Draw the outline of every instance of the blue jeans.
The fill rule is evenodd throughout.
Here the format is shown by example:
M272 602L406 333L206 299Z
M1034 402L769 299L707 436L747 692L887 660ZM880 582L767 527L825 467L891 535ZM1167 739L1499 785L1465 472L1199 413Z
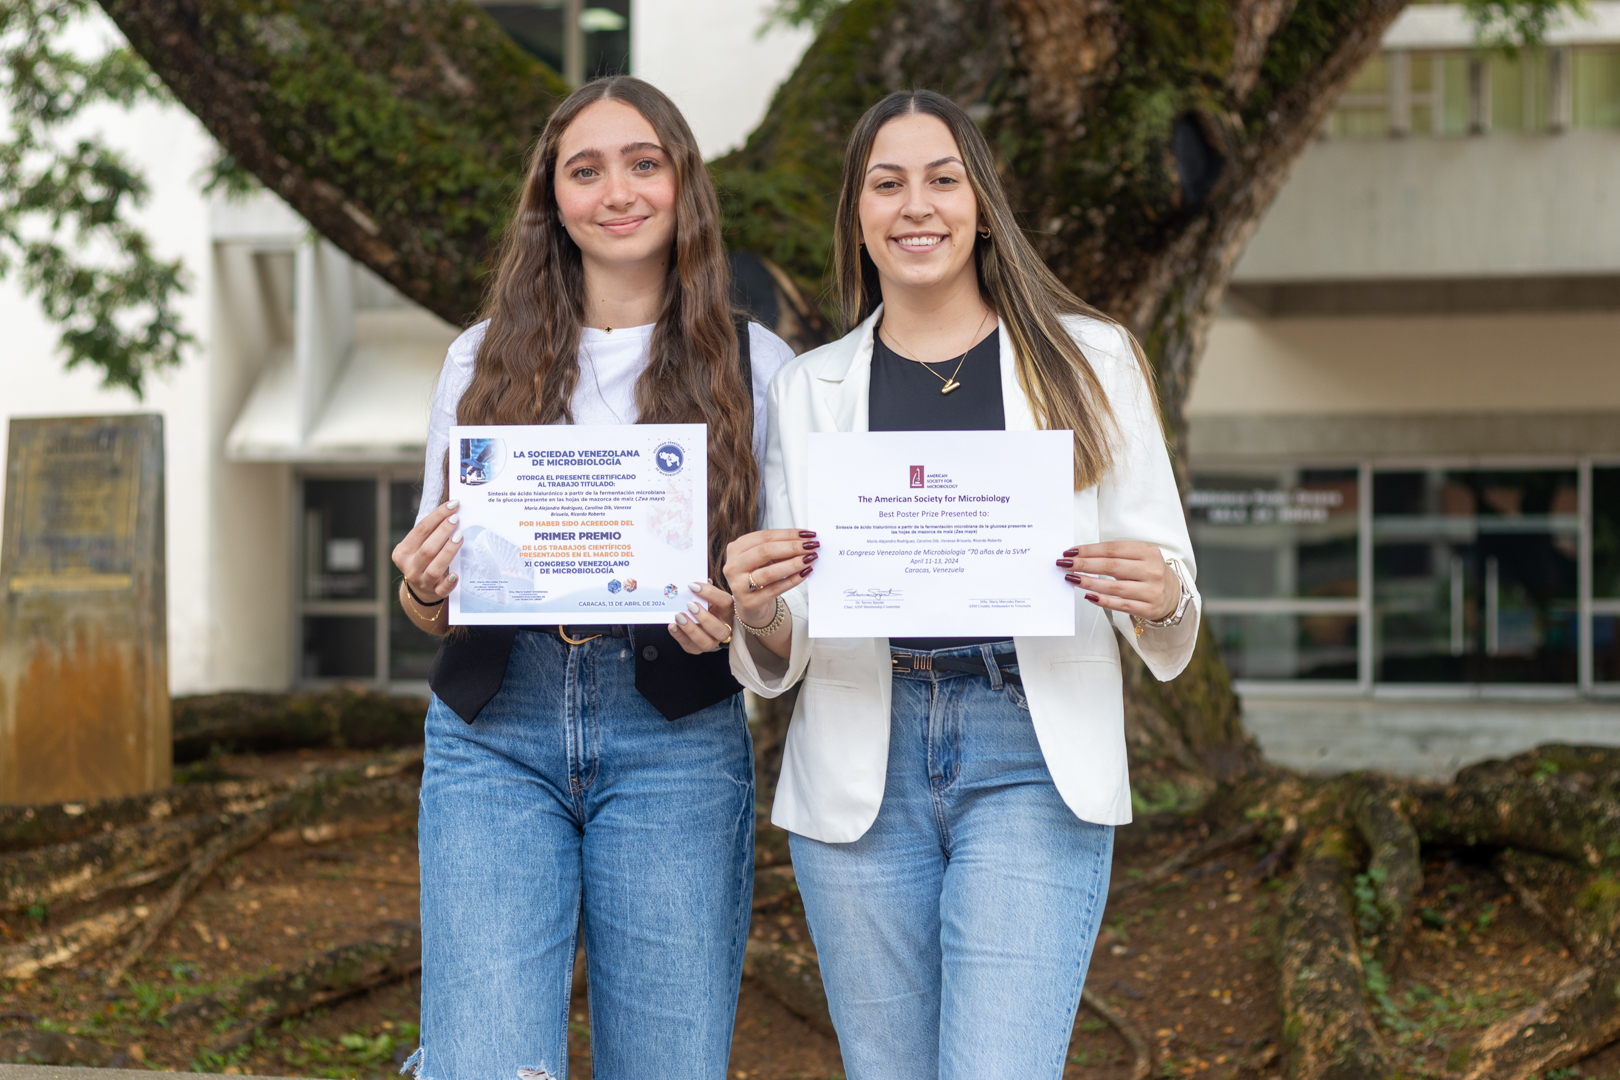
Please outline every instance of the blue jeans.
M597 1080L720 1080L725 1077L751 907L754 810L752 755L741 694L675 722L666 721L634 688L634 659L627 639L601 638L574 647L549 634L526 631L514 643L504 686L471 726L434 698L428 714L419 831L423 957L421 1047L407 1067L423 1080L564 1080L567 1074L570 989L582 909L588 970L593 1071Z
M1050 779L1021 690L997 676L922 671L894 676L890 747L885 794L873 827L853 844L830 844L792 835L792 858L849 1080L1029 1080L1061 1077L1081 991L1106 901L1113 843L1113 827L1082 822L1067 808ZM934 657L1006 656L1015 650L1008 644L936 651Z

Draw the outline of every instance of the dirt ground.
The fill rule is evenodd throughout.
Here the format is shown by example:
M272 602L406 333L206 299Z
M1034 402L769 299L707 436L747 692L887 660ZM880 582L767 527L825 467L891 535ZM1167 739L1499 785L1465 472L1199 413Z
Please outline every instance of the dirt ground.
M317 845L261 845L230 863L193 899L173 928L117 992L102 986L108 956L77 969L50 971L28 981L0 981L0 1045L9 1030L29 1027L70 1033L110 1048L115 1066L307 1077L385 1077L393 1074L417 1041L417 981L399 983L265 1031L251 1044L224 1056L206 1052L212 1033L169 1031L160 1019L172 1005L225 984L298 963L333 945L383 936L395 923L417 918L418 896L414 833L404 828ZM1087 985L1128 1016L1154 1048L1154 1076L1280 1077L1273 933L1282 884L1255 876L1261 851L1244 848L1217 857L1153 888L1132 888L1110 903ZM1487 866L1439 858L1429 861L1403 965L1374 1004L1389 1042L1412 1077L1443 1077L1484 1025L1534 1000L1576 966L1555 939L1514 903L1508 889ZM729 1072L737 1080L819 1080L843 1076L836 1042L791 1013L751 980L744 980ZM1066 1078L1127 1080L1134 1055L1117 1030L1083 1007L1075 1025ZM117 903L154 901L160 892L152 887L140 894L0 918L0 941L13 941ZM236 775L268 775L299 770L342 754L306 752L223 760L216 765ZM1190 834L1166 836L1117 860L1114 880L1126 882L1198 838ZM802 915L791 899L755 916L756 937L805 941ZM1542 1080L1620 1080L1620 1044L1568 1070L1555 1070ZM574 1001L571 1076L589 1077L588 1004L582 995Z

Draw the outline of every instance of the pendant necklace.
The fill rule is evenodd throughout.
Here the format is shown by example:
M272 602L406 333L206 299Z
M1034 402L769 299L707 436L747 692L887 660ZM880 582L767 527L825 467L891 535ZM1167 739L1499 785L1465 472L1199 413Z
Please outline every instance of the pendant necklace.
M965 362L965 358L977 342L978 336L991 311L987 307L984 315L973 336L974 342L959 358L955 369L949 378L942 375L932 367L930 363L919 360L912 356L905 357L921 365L932 374L941 379L944 384L940 392L942 396L950 393L961 386L956 377L960 372ZM893 335L891 329L890 336L897 345L901 344Z

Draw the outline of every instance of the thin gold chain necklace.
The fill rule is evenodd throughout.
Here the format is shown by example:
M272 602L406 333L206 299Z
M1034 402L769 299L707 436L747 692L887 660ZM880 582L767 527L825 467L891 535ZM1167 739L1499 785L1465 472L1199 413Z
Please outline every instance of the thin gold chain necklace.
M948 379L934 369L929 362L922 361L911 355L905 355L904 358L919 364L944 382L940 395L947 395L961 386L956 377L965 363L965 359L978 342L979 334L988 318L990 312L987 306L984 316L972 336L972 342L968 348L958 359L956 367ZM908 354L912 351L901 344L890 329L889 337ZM948 359L943 363L949 363Z

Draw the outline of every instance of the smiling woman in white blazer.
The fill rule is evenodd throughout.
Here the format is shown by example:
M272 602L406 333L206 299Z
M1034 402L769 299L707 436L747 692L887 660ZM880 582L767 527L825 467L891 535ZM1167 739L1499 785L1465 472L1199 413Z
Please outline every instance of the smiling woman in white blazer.
M724 573L737 605L731 669L744 685L769 698L803 682L789 732L771 820L791 833L794 862L850 1080L1059 1075L1107 891L1113 827L1131 820L1117 628L1160 680L1179 674L1195 646L1199 605L1185 520L1141 352L1127 331L1067 293L1019 232L982 135L960 107L935 93L894 94L867 113L850 139L835 242L848 336L788 363L771 383L764 481L768 528L730 544ZM1057 553L1053 587L1071 590L1077 610L1074 636L985 641L808 638L804 582L820 553L807 512L808 433L885 429L1052 428L1077 432L1072 548Z

